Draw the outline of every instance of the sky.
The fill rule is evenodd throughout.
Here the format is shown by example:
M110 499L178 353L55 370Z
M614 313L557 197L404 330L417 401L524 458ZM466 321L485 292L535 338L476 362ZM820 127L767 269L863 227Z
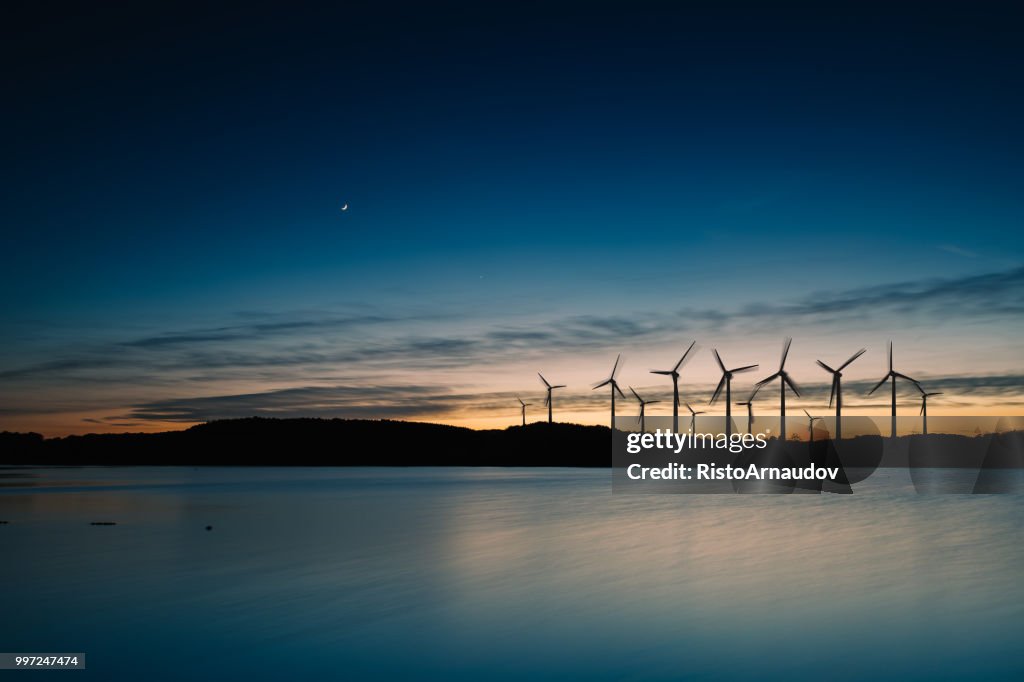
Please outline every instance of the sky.
M886 371L886 343L894 342L896 368L944 395L929 402L929 414L1023 414L1024 168L1024 14L1011 3L404 3L366 3L320 8L257 4L212 9L178 4L28 9L3 27L5 157L0 230L4 322L0 327L0 430L70 433L175 429L211 419L257 415L418 419L484 428L518 423L520 395L540 419L544 391L536 372L568 387L556 395L556 419L606 424L607 394L591 390L623 353L619 382L652 398L671 399L671 385L648 370L670 368L693 339L702 348L683 372L683 398L707 404L719 376L710 350L717 347L728 365L761 364L734 384L737 395L776 370L783 337L795 337L787 368L805 391L790 407L827 410L829 377L813 362L840 363L862 346L869 349L843 376L849 412L886 414L887 396L864 394ZM919 401L910 387L900 390L900 408L913 414Z

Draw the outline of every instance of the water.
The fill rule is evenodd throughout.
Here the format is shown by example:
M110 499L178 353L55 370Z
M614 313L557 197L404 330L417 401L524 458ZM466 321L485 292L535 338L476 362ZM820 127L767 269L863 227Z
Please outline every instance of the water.
M88 670L61 675L96 680L245 679L468 679L724 680L734 678L861 680L1021 679L1024 674L1024 532L1022 495L914 495L906 471L878 471L869 487L851 496L612 495L609 470L473 469L297 469L74 468L0 471L1 547L0 652L86 652ZM117 521L117 526L90 526L91 521Z

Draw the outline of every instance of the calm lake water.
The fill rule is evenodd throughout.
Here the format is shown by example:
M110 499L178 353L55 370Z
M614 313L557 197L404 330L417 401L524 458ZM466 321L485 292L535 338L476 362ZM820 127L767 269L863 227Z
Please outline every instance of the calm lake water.
M896 680L1023 679L1024 669L1024 495L914 495L907 471L876 472L870 489L850 495L612 495L609 470L531 469L314 469L58 468L2 470L0 481L0 585L0 652L86 652L87 671L31 674L101 680L242 679L493 679ZM116 521L116 526L90 526L92 521Z

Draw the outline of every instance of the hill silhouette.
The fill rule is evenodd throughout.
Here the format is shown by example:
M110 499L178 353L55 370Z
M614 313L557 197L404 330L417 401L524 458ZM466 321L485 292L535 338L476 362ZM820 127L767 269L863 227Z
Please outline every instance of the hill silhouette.
M610 465L610 431L607 427L541 422L499 430L477 430L447 425L389 420L299 419L252 418L212 421L180 431L150 433L94 434L45 439L38 434L0 433L0 457L5 464L91 465L250 465L329 466L543 466L606 467Z
M411 466L509 466L610 467L612 463L612 433L608 427L540 422L498 430L477 430L447 425L390 420L280 419L256 417L208 422L179 431L148 433L94 434L46 439L35 433L0 432L0 463L14 465L118 465ZM904 436L894 440L865 435L836 444L816 443L815 448L836 448L845 467L975 467L1024 468L1024 432L1013 432L992 437L969 437L944 434ZM804 452L806 444L788 441L786 448Z

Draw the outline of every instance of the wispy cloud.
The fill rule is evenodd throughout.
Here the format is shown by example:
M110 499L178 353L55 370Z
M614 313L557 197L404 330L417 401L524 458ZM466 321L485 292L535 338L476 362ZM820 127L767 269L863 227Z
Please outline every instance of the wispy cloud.
M973 251L951 244L942 244L937 246L938 249L954 255L970 258L977 258L978 254Z
M248 393L152 401L132 406L126 413L112 416L112 420L126 420L191 423L220 419L256 416L270 417L427 418L456 414L515 412L516 392L491 392L469 393L450 391L431 385L395 385L385 386L348 384L331 386L312 386ZM1024 374L980 376L928 376L929 386L962 396L1001 398L1019 396L1024 385ZM571 392L558 396L557 407L563 411L607 410L606 393ZM854 400L863 399L874 382L856 381L844 386L848 408L857 406ZM802 392L805 398L827 400L829 383L806 384ZM714 385L688 386L688 393L695 406L710 397ZM634 405L627 400L619 409L624 414L629 414ZM774 405L774 398L766 395L759 401L766 406ZM664 387L640 387L641 392L663 391ZM901 388L900 401L907 399L907 391Z
M173 384L173 395L203 394L207 397L127 402L136 406L118 418L133 421L157 420L186 422L256 414L280 416L312 415L421 417L478 409L491 402L502 405L515 397L467 388L450 391L439 385L390 385L411 366L421 370L487 369L556 351L590 351L677 340L680 334L746 337L762 329L767 320L799 329L828 327L858 329L870 318L880 327L909 325L916 315L922 322L1003 318L1016 325L1024 312L1024 266L1008 270L958 278L915 280L804 296L788 302L766 301L728 310L698 307L527 318L513 323L498 315L488 319L444 310L401 316L368 309L344 316L319 313L286 317L249 313L237 324L167 331L85 348L71 347L65 356L0 372L8 387L0 396L0 414L21 413L23 393L46 386L55 391L66 388L61 405L73 394L88 404L94 386L148 386L156 396ZM951 390L978 396L1004 396L1020 392L1021 378L1017 373L1000 376L943 378ZM263 382L275 387L271 391L210 396L209 387L238 379L250 387ZM568 407L597 405L600 397L566 397ZM339 385L341 372L353 377L352 385Z

